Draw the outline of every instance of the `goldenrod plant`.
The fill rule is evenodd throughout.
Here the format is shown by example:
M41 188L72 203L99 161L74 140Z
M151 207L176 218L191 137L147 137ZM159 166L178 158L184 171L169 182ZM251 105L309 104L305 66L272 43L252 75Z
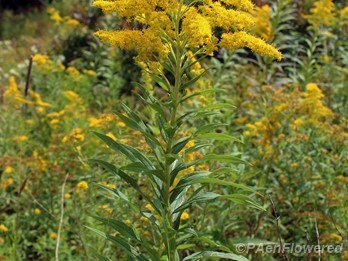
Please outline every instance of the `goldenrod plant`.
M154 117L148 118L144 113L136 112L126 105L122 103L123 112L117 112L118 117L124 122L126 126L141 133L151 149L151 153L145 153L137 148L120 142L100 133L96 133L111 149L127 158L129 163L122 166L116 166L108 162L98 159L91 160L122 179L145 199L147 207L138 206L118 189L102 186L117 198L125 200L137 215L151 224L152 237L145 237L129 224L119 220L96 217L96 219L112 227L117 233L113 235L91 228L121 248L131 257L138 260L193 260L201 258L216 257L238 260L247 260L243 257L235 254L232 248L215 243L211 249L183 255L180 250L190 250L192 240L198 240L209 243L209 239L184 223L189 214L187 212L193 205L223 199L243 204L249 204L263 211L262 207L248 196L244 194L221 194L205 191L207 185L218 185L235 187L245 192L257 193L252 189L239 183L220 179L221 174L234 172L232 165L246 162L233 154L222 154L210 153L202 154L203 148L213 146L213 141L243 142L236 137L213 131L218 128L223 127L224 123L213 123L202 126L197 126L192 130L188 129L187 122L220 113L219 110L231 108L231 104L213 102L202 107L185 111L183 106L197 96L203 96L223 90L217 89L209 89L197 92L196 84L205 71L192 78L186 73L205 56L210 55L219 48L234 49L246 47L263 55L281 59L281 53L274 47L249 32L255 22L251 13L254 5L249 1L174 1L95 1L94 5L109 13L115 12L131 25L137 23L141 29L131 28L115 31L99 30L95 35L113 46L137 52L136 62L142 63L154 82L164 91L166 98L156 97L155 92L139 84L139 99L152 109ZM138 185L141 176L145 176L149 187L143 188ZM186 157L200 151L200 158ZM214 33L217 27L222 34L218 38ZM203 163L209 163L209 169L200 168Z

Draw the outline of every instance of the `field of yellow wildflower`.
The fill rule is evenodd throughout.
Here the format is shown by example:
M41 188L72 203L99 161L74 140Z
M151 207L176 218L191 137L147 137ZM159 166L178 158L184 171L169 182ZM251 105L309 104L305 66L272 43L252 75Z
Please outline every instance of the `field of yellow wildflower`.
M240 0L122 0L65 0L0 3L0 261L17 260L231 260L348 260L348 6L344 0L280 0L276 1Z

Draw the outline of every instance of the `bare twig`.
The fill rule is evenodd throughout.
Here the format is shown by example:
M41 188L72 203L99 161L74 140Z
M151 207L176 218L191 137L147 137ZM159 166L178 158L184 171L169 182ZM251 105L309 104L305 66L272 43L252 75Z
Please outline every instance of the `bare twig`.
M28 95L29 87L30 78L32 67L33 60L33 56L30 56L29 60L29 64L26 78L26 82L24 94L26 96Z
M316 210L314 210L314 216L315 226L316 232L317 242L317 246L319 251L318 252L318 261L322 260L321 259L321 254L320 239L318 228L316 214Z
M59 225L57 235L57 239L55 251L55 260L58 261L59 261L59 250L60 238L61 228L63 223L64 211L64 199L66 183L69 175L69 173L67 173L64 180L62 187L61 202L61 212Z
M307 229L307 227L305 228L306 242L305 250L306 252L308 248L309 257L309 261L310 261L312 260L310 246L310 241Z
M279 240L281 250L283 258L284 258L288 261L289 261L289 259L283 246L282 240L281 237L279 222L280 216L278 216L274 203L270 195L269 194L269 198L273 209L274 216L276 220L276 224L277 232Z
M56 220L56 217L46 208L30 193L28 193L32 198L35 203L39 205L41 209L42 209L50 215L53 219L54 220Z
M333 224L338 234L342 237L342 241L343 241L345 237L338 228L335 221L334 220L332 214L332 212L328 212L330 213L330 217Z

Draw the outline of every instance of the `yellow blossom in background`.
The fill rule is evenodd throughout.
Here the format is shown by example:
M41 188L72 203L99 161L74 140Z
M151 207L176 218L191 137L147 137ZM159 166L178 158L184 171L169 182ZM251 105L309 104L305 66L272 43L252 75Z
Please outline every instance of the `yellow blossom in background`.
M57 23L59 23L63 21L63 19L60 15L59 11L56 10L52 12L50 18Z
M76 80L80 79L81 75L79 71L74 67L73 66L69 66L66 70L68 72L69 76L75 80Z
M89 187L87 182L85 181L80 181L77 185L76 187L78 192L80 192L84 190L87 190L88 188Z
M104 210L106 212L111 213L112 211L112 209L107 205L100 205L102 206L98 206L98 208Z
M310 83L306 85L306 90L303 94L304 99L301 102L301 106L300 110L304 112L310 113L312 122L317 123L320 119L333 116L333 112L327 107L324 104L321 100L324 96L322 92L318 86L314 83Z
M183 212L180 218L180 220L184 221L189 219L189 215L188 212L184 211L186 212Z
M298 203L300 200L300 198L298 197L296 197L292 199L293 204L294 203Z
M51 105L50 103L44 102L43 102L40 94L32 90L31 91L30 89L29 94L34 100L34 104L38 106L45 107L50 107Z
M307 19L310 24L315 27L319 27L325 25L329 26L333 24L335 20L334 12L335 10L335 5L332 0L318 0L314 2L314 6L310 9L310 14L308 15L303 15L304 18Z
M39 54L35 54L33 57L33 62L37 63L37 64L41 65L51 62L50 58L46 55Z
M84 69L83 72L84 73L91 76L96 76L96 72L92 70L90 70Z
M82 100L80 96L74 92L69 90L70 91L64 91L63 93L66 98L72 103L77 104L81 104L82 102Z
M13 167L9 166L6 166L4 172L5 174L9 174L14 172L15 171Z
M41 214L41 210L37 208L35 208L34 213L37 215Z
M14 183L13 179L11 178L4 178L0 180L0 185L2 189L6 189L6 188Z
M83 130L80 128L74 128L69 134L63 137L62 142L64 143L71 142L75 143L83 141L85 137L84 138Z
M72 196L68 193L65 193L64 196L65 199L70 199L71 197Z
M37 70L44 74L48 74L53 72L57 72L61 70L62 70L62 66L64 70L64 66L60 63L56 64L51 59L49 56L41 54L36 54L33 56L33 60L34 64L33 67L39 69Z
M122 128L125 128L126 126L126 124L125 123L120 121L120 122L117 123L117 127L118 126Z
M254 34L266 41L269 41L272 37L272 25L270 20L271 18L271 9L269 5L264 5L261 7L255 7L255 8L252 13L255 18L255 23L253 27Z
M52 239L56 239L57 237L57 233L53 232L51 233L50 233L49 237Z
M151 211L154 211L154 209L152 205L148 203L145 207L147 209Z
M67 25L75 27L80 25L80 22L79 21L68 16L66 16L65 18L64 16L65 24Z
M25 99L23 94L20 91L15 80L15 78L14 76L10 76L9 80L9 84L5 91L3 95L5 104L6 103L8 103L12 105L16 108L24 104L32 104L32 102L28 100Z
M57 125L61 122L57 119L52 119L50 122L51 125Z
M0 225L0 231L4 232L4 233L8 232L8 229L5 225L1 224Z
M113 184L103 181L97 183L104 186L105 186L109 188L115 189L117 187L115 186L117 185Z
M22 142L28 140L28 137L23 135L21 136L17 136L10 139L13 141Z
M141 221L145 223L148 223L149 221L149 219L143 216L141 216L140 218L140 222Z

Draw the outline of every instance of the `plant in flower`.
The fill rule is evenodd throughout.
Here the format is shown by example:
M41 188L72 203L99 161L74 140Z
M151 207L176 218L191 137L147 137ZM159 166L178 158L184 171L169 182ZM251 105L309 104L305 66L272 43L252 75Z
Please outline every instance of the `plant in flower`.
M135 60L146 70L155 84L165 93L165 97L159 97L153 89L138 84L138 97L152 113L138 112L122 103L123 112L116 113L126 126L141 133L145 140L150 152L126 144L100 133L94 133L116 152L128 158L128 163L120 167L99 159L90 160L122 179L138 192L146 202L146 207L138 205L118 189L100 185L117 198L126 201L132 212L151 225L152 237L146 237L140 233L130 224L119 220L96 217L96 219L112 227L118 233L111 235L94 228L90 228L121 248L132 258L139 260L193 260L205 257L217 257L235 260L247 260L242 256L236 255L233 248L212 242L207 235L203 235L185 223L189 217L188 210L197 203L206 203L219 199L252 206L263 211L261 206L244 192L257 194L252 188L220 178L222 174L234 172L234 164L248 164L236 155L214 153L214 142L242 142L237 138L214 130L224 127L223 123L209 123L189 130L186 123L220 114L221 109L232 108L231 104L214 102L202 108L194 108L187 106L195 97L210 96L223 90L215 89L197 90L196 85L199 79L205 76L203 72L193 77L187 73L204 58L220 48L233 49L246 47L260 54L281 59L281 53L275 48L249 32L254 25L254 16L250 13L254 7L249 0L237 1L230 0L216 1L178 1L174 0L160 1L119 1L95 1L94 5L101 8L106 14L115 12L128 23L127 29L112 31L101 30L96 32L96 36L116 47L137 52ZM239 191L235 194L221 194L205 191L215 185L233 187ZM194 245L190 244L196 240L211 246L207 250L191 253ZM144 178L149 186L145 188L138 183ZM202 164L208 164L209 168L201 168ZM186 157L194 153L199 157ZM186 250L184 255L181 250Z

